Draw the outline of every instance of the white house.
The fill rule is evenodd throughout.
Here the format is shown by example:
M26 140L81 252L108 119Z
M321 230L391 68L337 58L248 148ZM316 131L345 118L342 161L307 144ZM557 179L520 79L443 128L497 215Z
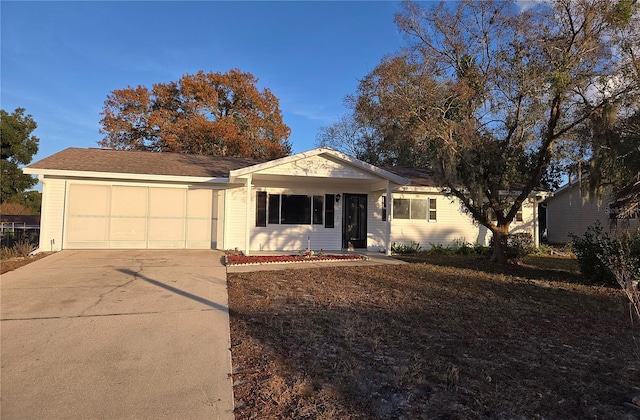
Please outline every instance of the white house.
M38 175L43 187L40 251L68 249L172 249L239 249L248 254L252 251L318 249L332 250L351 249L390 252L391 243L419 242L424 248L432 244L451 245L460 240L487 245L491 235L486 228L479 226L463 211L459 202L444 195L424 171L398 168L379 168L331 149L321 148L270 161L165 153L69 148L28 166L23 172ZM534 216L536 205L526 202L511 230L533 233L537 230Z

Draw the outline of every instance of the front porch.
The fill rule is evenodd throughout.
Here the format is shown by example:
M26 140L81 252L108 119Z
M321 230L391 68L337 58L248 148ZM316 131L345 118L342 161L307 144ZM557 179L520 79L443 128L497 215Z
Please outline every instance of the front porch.
M386 217L382 220L381 196L388 196L399 187L408 184L409 180L337 152L323 148L236 170L230 171L230 182L238 187L227 192L226 226L234 226L226 231L225 249L239 248L247 255L260 251L285 250L290 253L306 249L355 249L382 250L390 254L391 236L391 212L386 212ZM244 223L243 233L239 228Z

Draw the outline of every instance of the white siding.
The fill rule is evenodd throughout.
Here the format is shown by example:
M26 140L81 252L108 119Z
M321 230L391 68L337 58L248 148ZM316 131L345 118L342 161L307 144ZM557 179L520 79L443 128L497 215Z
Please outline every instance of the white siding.
M261 188L252 188L249 210L250 230L250 250L257 251L282 250L289 251L297 251L306 249L310 243L311 250L337 250L341 249L342 229L342 203L335 203L334 214L334 228L326 228L322 225L303 225L269 224L265 227L255 227L256 191L265 191L269 194L299 194L311 196L315 195L336 194L343 192L322 189L296 188ZM245 249L245 239L246 189L242 187L225 191L225 249L232 249L237 248L241 250Z
M368 232L367 249L370 251L385 251L387 247L386 242L386 221L382 221L382 198L384 194L381 192L374 192L368 194L368 205L367 209L368 213Z
M58 251L62 249L63 239L65 200L66 181L58 179L44 179L43 186L43 199L41 211L41 220L40 241L39 250L44 252L49 251Z
M241 250L245 249L245 241L246 187L225 190L224 193L224 249L237 249Z
M213 199L212 223L211 244L211 249L228 249L224 246L225 220L225 190L217 191L212 191Z
M534 224L533 211L533 206L535 205L527 200L522 204L522 221L520 222L514 219L510 226L510 233L529 233L533 237L534 233L534 229L538 226L537 222Z
M419 243L423 249L430 249L430 244L448 246L454 246L457 241L464 241L474 244L488 245L492 235L486 227L474 223L472 217L464 212L461 203L456 199L452 199L440 193L394 193L392 198L419 199L436 199L437 212L436 221L393 218L391 224L391 241L400 244ZM369 211L369 250L379 251L385 248L385 226L382 220L382 194L370 194ZM533 205L526 202L523 206L523 222L514 221L511 225L511 233L526 232L533 235ZM391 210L392 202L387 204Z
M398 219L394 217L392 221L392 242L403 244L407 244L413 241L419 243L423 249L429 249L430 244L438 244L448 246L454 245L456 240L463 240L469 243L487 244L492 234L485 227L480 228L473 222L471 217L463 212L458 200L453 201L444 195L435 193L429 194L411 194L403 193L393 195L394 199L410 199L414 198L425 199L436 199L436 221L405 219Z
M312 250L339 250L341 246L342 232L341 228L342 212L341 202L334 204L334 228L325 228L324 224L320 225L309 224L305 225L269 224L265 227L255 227L255 221L255 190L252 195L253 202L251 208L251 250L279 250L296 251L303 250L310 246ZM311 196L315 195L336 194L341 192L321 189L301 188L261 188L269 194L297 194Z

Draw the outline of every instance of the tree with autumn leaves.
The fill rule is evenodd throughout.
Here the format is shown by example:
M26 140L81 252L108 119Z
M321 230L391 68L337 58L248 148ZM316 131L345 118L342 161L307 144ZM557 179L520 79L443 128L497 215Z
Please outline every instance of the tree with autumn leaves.
M247 157L273 159L291 154L291 146L288 140L290 129L283 121L278 99L269 89L259 90L256 86L258 79L249 73L234 69L226 73L208 73L186 74L178 81L154 84L151 89L141 86L115 90L108 95L102 111L101 132L106 136L98 143L103 147L124 150L144 150L158 152L174 152L218 156Z

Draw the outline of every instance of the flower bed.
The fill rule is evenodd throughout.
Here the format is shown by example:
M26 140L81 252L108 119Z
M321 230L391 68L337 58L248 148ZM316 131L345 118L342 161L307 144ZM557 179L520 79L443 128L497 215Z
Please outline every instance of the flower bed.
M351 260L366 260L367 258L361 255L355 254L351 255L335 254L336 255L326 254L321 255L313 255L309 256L303 255L259 255L255 256L235 255L228 255L225 257L226 265L272 264L293 263L316 262L325 262Z

